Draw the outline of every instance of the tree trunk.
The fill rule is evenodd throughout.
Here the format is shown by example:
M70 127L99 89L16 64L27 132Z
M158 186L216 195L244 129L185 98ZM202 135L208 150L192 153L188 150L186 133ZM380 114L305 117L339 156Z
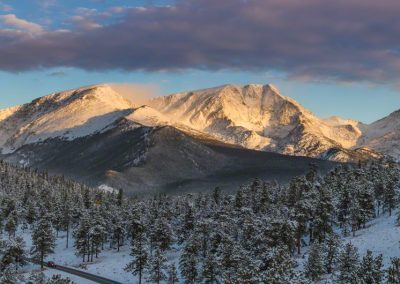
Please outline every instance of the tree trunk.
M297 239L297 250L299 256L301 253L301 236L298 236Z
M41 257L40 255L41 261L41 268L43 271L44 267L44 252L45 251L41 250Z
M66 248L68 248L69 242L69 222L67 225L67 229L66 244Z

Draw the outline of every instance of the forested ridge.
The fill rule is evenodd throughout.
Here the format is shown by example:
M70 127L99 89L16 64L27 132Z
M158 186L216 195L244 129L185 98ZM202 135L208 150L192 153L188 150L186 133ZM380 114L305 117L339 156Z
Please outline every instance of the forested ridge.
M399 203L399 166L390 160L356 165L342 165L323 176L319 175L317 167L311 165L307 175L295 177L288 185L256 179L251 183L244 185L234 194L227 194L216 188L211 194L191 194L173 196L162 194L144 198L125 197L122 191L108 192L98 189L94 189L61 177L55 177L29 169L21 169L0 161L0 227L2 235L0 255L1 283L69 283L66 279L44 279L42 274L33 274L23 280L17 271L32 258L41 261L53 253L56 238L61 231L67 233L65 247L72 247L84 263L91 263L107 248L114 248L117 252L126 244L130 244L132 260L124 269L132 273L132 283L249 283L313 283L323 279L337 283L400 283L400 259L394 258L390 266L383 268L382 256L369 253L360 256L353 245L341 243L341 238L352 234L366 226L367 222L383 214L391 215ZM32 247L26 247L20 235L23 231L32 235ZM304 250L308 250L308 258L299 265L297 260ZM179 252L177 261L166 260L171 251Z

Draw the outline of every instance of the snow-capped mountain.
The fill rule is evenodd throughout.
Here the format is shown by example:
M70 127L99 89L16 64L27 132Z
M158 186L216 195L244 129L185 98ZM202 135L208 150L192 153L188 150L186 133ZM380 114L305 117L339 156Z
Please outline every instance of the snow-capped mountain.
M388 116L373 123L364 127L363 135L360 138L358 144L366 147L392 156L400 160L400 110L399 110L392 113Z
M169 117L180 123L197 130L207 133L224 142L235 144L251 149L277 152L283 154L314 157L326 157L336 160L358 160L359 153L349 150L356 146L359 138L362 134L358 122L336 118L325 120L320 119L292 99L281 95L273 85L247 85L243 87L234 85L226 85L221 87L190 92L174 94L169 96L156 98L150 101L149 105Z
M131 122L139 127L148 127L171 126L193 137L202 137L254 150L267 151L290 155L322 158L339 161L353 161L379 155L377 152L399 156L399 112L395 112L386 118L369 125L356 121L333 117L321 119L292 99L281 95L277 88L271 85L258 85L253 84L244 86L230 85L154 98L143 104L137 104L131 99L136 96L130 93L129 100L110 85L97 85L53 94L35 100L28 104L0 110L0 149L2 154L11 154L23 146L42 142L48 139L57 139L69 141L103 132L115 126L115 122L123 119Z
M111 87L106 85L83 88L54 94L37 99L28 104L0 111L0 147L3 153L10 153L24 145L40 142L50 138L58 138L70 140L85 136L90 135L103 129L118 118L131 113L133 107L132 103L114 91Z

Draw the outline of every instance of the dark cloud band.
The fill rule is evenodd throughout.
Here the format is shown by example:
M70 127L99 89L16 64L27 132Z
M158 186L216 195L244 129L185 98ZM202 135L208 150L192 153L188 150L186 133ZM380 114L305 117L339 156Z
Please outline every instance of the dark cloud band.
M0 30L0 69L13 72L39 68L64 66L82 68L88 70L173 70L191 68L211 70L228 69L253 70L272 70L281 71L293 77L331 80L387 82L397 80L400 69L399 53L400 49L400 2L396 0L367 1L363 0L338 0L334 1L318 0L235 0L223 1L207 0L186 0L169 7L137 8L126 10L124 16L112 24L102 25L92 29L83 29L66 32L46 32L36 35Z

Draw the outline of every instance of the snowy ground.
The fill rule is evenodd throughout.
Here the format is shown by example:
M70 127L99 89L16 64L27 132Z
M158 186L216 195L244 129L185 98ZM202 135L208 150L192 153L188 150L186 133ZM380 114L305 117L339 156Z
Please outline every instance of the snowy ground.
M393 212L392 216L383 215L367 223L366 228L356 232L355 237L351 236L342 238L342 246L350 242L356 247L357 247L360 259L366 254L367 250L371 250L374 256L381 254L383 255L383 259L384 269L386 269L390 263L390 259L394 257L400 257L400 227L396 226L396 219L399 212L398 210ZM304 247L301 255L296 257L298 264L297 270L303 270L308 257L309 247ZM333 275L325 275L317 284L336 283ZM339 228L337 233L341 235Z
M61 232L56 242L55 253L49 256L46 260L51 260L58 264L73 267L94 274L118 281L122 283L136 283L136 278L130 273L124 271L124 267L131 260L129 244L126 244L120 248L120 253L115 249L111 249L107 247L100 254L98 259L95 259L93 263L82 263L81 257L76 256L74 251L73 244L70 237L69 249L66 248L66 234ZM382 216L368 223L366 228L358 231L355 237L350 236L343 239L344 243L350 242L358 248L361 257L366 253L367 249L371 250L375 255L382 253L385 267L389 264L392 257L400 257L400 227L396 227L396 222L397 212L394 212L392 216ZM90 284L94 282L56 270L46 269L45 274L49 276L57 274L67 277L79 284ZM169 262L177 262L178 258L177 254L178 249L174 248L167 256ZM308 248L304 248L302 256L297 258L301 268L307 258L307 254ZM30 232L18 233L23 236L26 242L28 250L31 246ZM38 265L29 265L24 268L25 272L39 269Z
M47 257L45 261L53 261L57 264L75 268L90 273L111 279L123 283L136 283L136 277L123 270L132 259L130 255L130 247L128 243L121 247L119 252L114 248L110 249L108 244L105 245L105 249L100 253L98 259L94 258L94 261L90 263L83 263L81 257L75 255L75 251L73 245L73 240L70 235L69 249L66 248L66 235L64 232L60 232L56 242L55 253ZM94 282L56 270L50 269L46 269L45 274L49 276L56 274L60 274L63 276L68 277L75 282L79 284L92 284ZM173 247L167 255L167 260L169 263L178 261L177 251L179 250ZM29 250L32 243L29 231L24 232L20 231L17 233L25 239L27 251ZM25 276L29 275L29 272L40 268L36 265L29 265L25 267L24 266Z
M378 218L368 223L366 229L359 230L354 237L349 237L345 238L345 242L350 242L358 248L361 257L365 254L368 249L372 251L374 255L383 254L383 261L385 266L389 264L392 257L400 257L400 227L396 226L397 212L394 212L390 217L386 215Z

